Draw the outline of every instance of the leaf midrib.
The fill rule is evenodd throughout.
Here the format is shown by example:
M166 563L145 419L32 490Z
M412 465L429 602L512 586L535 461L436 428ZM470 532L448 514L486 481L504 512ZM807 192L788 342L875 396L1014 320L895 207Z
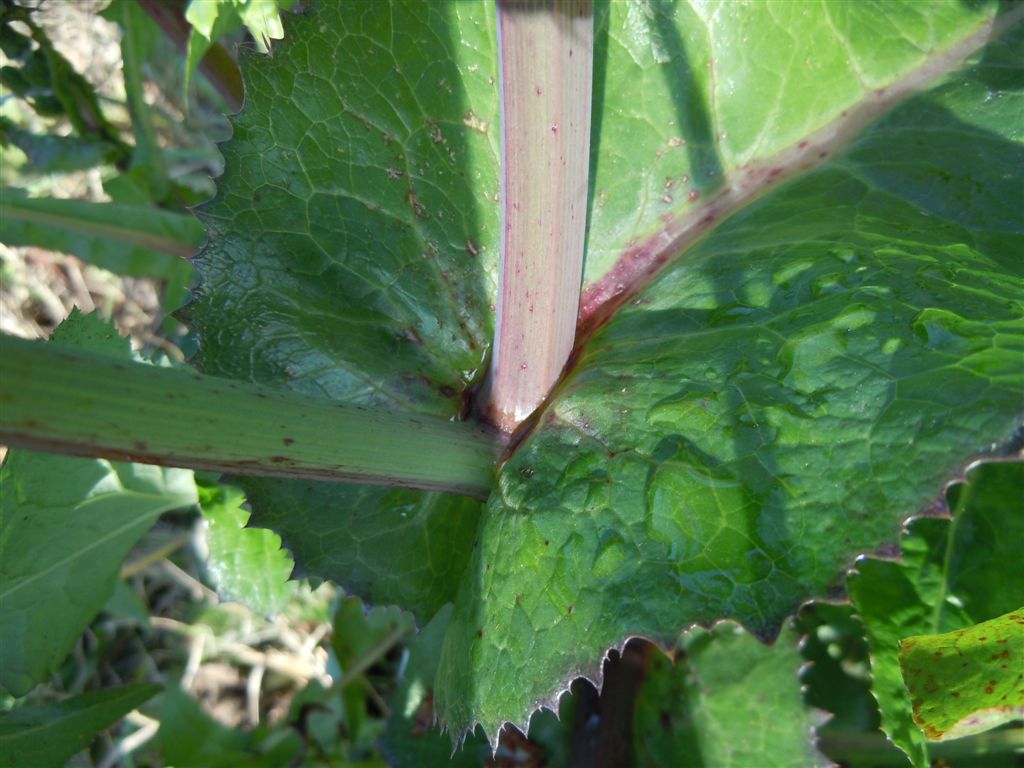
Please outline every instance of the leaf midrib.
M757 160L742 171L727 176L720 191L705 201L682 212L679 206L662 227L647 236L640 244L625 251L602 276L584 287L573 356L577 356L597 330L698 241L710 234L732 215L783 184L833 160L840 151L855 141L869 125L907 100L929 87L941 77L958 69L966 58L1024 19L1024 5L985 20L973 31L947 48L925 59L923 63L885 87L885 97L877 97L876 91L865 90L860 102L845 109L845 113L772 157ZM633 267L629 281L624 282L617 270L642 261L640 268ZM768 175L776 168L784 169L764 183L750 184L753 179ZM642 252L645 257L641 260L632 255Z

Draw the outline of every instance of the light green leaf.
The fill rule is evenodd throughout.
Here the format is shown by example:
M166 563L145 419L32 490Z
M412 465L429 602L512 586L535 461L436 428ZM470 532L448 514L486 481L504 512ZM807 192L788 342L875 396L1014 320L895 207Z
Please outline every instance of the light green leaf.
M184 260L195 252L202 240L202 228L193 216L174 213L143 205L105 203L47 198L28 198L18 190L7 188L0 191L0 239L8 245L29 245L74 254L85 261L118 274L166 279L190 267Z
M14 450L0 472L0 686L19 696L47 677L70 651L81 632L111 597L124 557L161 513L197 503L191 471L47 455ZM112 327L92 315L73 314L54 334L55 342L113 355L130 356L127 338L118 337Z
M284 32L279 13L279 9L293 5L297 0L233 0L238 16L262 49L269 50L271 46L271 41L282 39Z
M829 764L812 744L814 719L802 700L798 672L803 662L797 649L798 635L787 628L773 646L766 646L734 624L724 622L710 631L697 629L686 632L677 647L678 661L674 664L662 654L654 654L648 676L638 698L635 720L636 766L694 765L721 768L746 768L750 766L823 766Z
M68 759L88 746L96 735L160 691L159 686L151 684L136 684L118 688L89 692L55 703L18 708L0 715L0 750L5 768L62 768Z
M594 160L584 302L591 296L611 296L629 277L635 255L686 230L701 230L700 218L746 204L774 179L802 171L820 161L820 152L832 153L902 93L927 86L945 52L976 33L983 39L994 3L894 2L874 6L860 3L694 3L665 0L638 0L600 4L595 100L601 118L597 133L601 146Z
M900 667L913 703L914 720L930 739L951 739L985 731L1008 722L1024 719L1024 674L1020 671L1024 662L1024 608L967 628L940 635L926 635L907 638L900 642Z
M996 463L977 466L968 475L968 483L951 487L947 498L953 521L925 517L914 520L901 540L902 562L862 557L848 583L858 613L863 618L871 650L873 692L879 702L883 729L917 766L928 766L931 756L927 741L912 719L912 703L901 674L898 653L900 641L906 637L962 630L1015 609L1020 603L1024 581L1024 560L1020 555L1020 542L1024 540L1024 521L1017 500L1024 477L1024 463Z
M206 537L209 552L207 566L219 594L227 599L239 601L255 612L265 615L277 613L293 594L293 586L289 581L293 565L291 558L280 547L280 538L269 530L245 527L250 515L249 509L242 508L246 498L240 490L225 485L199 488L200 507L207 522Z

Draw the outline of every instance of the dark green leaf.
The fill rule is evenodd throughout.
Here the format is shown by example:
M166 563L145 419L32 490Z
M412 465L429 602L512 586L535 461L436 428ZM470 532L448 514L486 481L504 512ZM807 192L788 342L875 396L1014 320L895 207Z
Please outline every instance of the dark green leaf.
M334 486L317 483L256 478L234 478L245 490L254 510L250 523L279 531L285 545L294 553L299 574L332 579L375 604L398 604L413 612L419 622L425 622L451 598L465 574L483 505L474 499L446 494L427 494L400 488L389 489L372 486Z
M97 733L110 726L160 691L160 687L152 684L136 684L123 687L86 693L55 703L18 708L0 715L0 751L5 768L60 768L76 753L88 747Z

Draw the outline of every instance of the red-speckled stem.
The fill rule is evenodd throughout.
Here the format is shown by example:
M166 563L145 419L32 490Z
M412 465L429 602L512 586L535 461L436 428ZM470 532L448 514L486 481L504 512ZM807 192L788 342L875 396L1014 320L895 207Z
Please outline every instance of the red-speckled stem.
M574 342L582 276L588 183L593 47L593 16L591 0L500 0L498 21L502 84L502 114L503 228L502 267L497 324L486 410L487 419L506 432L510 431L541 403L561 373Z

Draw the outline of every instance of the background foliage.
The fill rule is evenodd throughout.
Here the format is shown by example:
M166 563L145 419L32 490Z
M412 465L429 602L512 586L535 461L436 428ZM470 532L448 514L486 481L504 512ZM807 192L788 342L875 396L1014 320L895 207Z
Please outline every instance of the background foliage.
M808 592L832 587L849 554L875 548L937 492L982 435L1007 436L1018 419L1019 279L1008 201L1021 185L1004 171L1019 153L1017 31L979 54L968 69L887 115L835 161L747 207L656 282L593 339L542 426L507 466L474 553L482 505L447 495L247 479L240 488L192 472L11 452L2 468L0 635L3 663L0 751L12 765L120 765L666 765L852 765L1012 765L1021 730L1015 725L952 742L928 742L910 719L915 706L899 672L898 640L961 629L1019 608L1020 464L982 465L948 491L952 520L919 518L902 534L900 561L862 558L849 582L852 603L814 603L782 622ZM454 415L488 345L497 243L494 17L490 5L411 6L394 15L337 13L338 48L310 16L279 26L276 3L238 0L182 6L186 35L166 34L135 3L121 0L104 9L106 39L121 38L121 56L98 88L59 37L68 20L7 3L2 7L4 184L2 211L5 315L28 318L18 332L48 331L76 303L99 314L69 316L52 340L172 366L196 352L193 324L207 327L199 360L210 372L280 382L304 392ZM761 6L762 20L728 16L706 41L690 31L708 22L686 4L598 4L606 67L592 226L608 249L591 248L587 284L599 283L613 256L669 213L683 217L722 182L795 142L971 25L985 8L940 3L930 17L881 15L901 44L880 50L855 16L830 22L852 48L781 91L772 71L742 82L777 102L718 92L701 67L714 56L722 72L739 71L749 24L766 44L800 22L807 41L822 30ZM287 30L301 42L264 61L243 44L249 100L235 125L216 202L201 213L212 239L199 261L204 280L183 324L170 316L195 278L184 256L203 238L186 208L210 196L231 104L198 62L225 33L241 41L243 24L264 47ZM490 731L525 701L550 703L520 732L505 730L494 754L478 728L456 754L434 725L436 681L442 681L456 729L483 710ZM109 273L146 280L153 299L129 346L100 315L125 321L129 283ZM302 573L335 579L378 608L317 581L288 581L292 557L252 518L284 535ZM652 95L644 114L616 101L627 74ZM776 642L766 645L731 621L675 635L681 623L733 616ZM679 80L715 96L710 118L698 96L682 104L670 94ZM359 76L346 92L317 69L326 60ZM602 672L601 695L582 680L552 698L571 671ZM59 297L38 274L42 263L63 272ZM508 648L490 636L513 605ZM643 642L618 643L639 626L671 654ZM698 601L664 600L682 582ZM579 665L614 648L596 670ZM770 136L747 129L775 119ZM464 578L467 569L510 577ZM344 502L347 525L330 521Z

